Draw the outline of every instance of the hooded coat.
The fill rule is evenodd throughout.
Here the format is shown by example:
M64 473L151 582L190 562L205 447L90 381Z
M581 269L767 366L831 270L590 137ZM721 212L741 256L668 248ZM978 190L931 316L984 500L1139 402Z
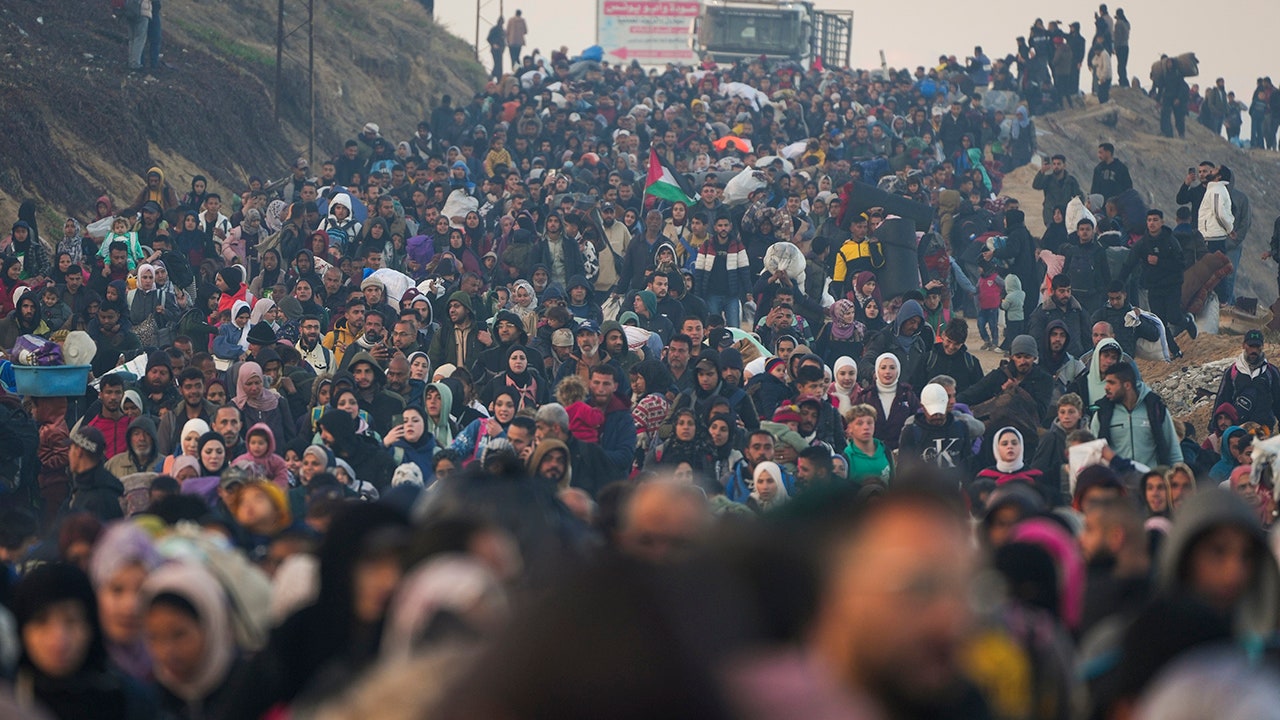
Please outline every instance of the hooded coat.
M272 632L266 648L253 658L231 686L223 718L259 718L276 705L299 707L336 695L376 659L382 634L382 621L363 623L355 615L355 573L357 564L367 556L379 536L406 529L408 521L391 507L377 503L348 504L337 514L319 550L319 591L316 601L293 614Z
M144 472L159 472L163 464L164 458L159 448L155 423L148 415L142 415L130 421L126 433L126 443L125 448L106 462L104 468L118 478L122 478L132 474ZM127 439L135 429L140 429L151 438L151 451L149 457L139 457L133 452L132 445Z
M261 470L261 474L282 489L288 489L290 476L284 459L277 453L277 446L274 432L268 424L260 422L251 426L245 435L246 439L246 445L250 433L261 431L265 433L268 445L267 454L260 459L247 451L232 460L232 464L248 463L256 466Z
M1258 642L1270 637L1275 631L1280 610L1280 572L1269 546L1266 532L1259 521L1256 510L1235 494L1215 488L1198 491L1180 506L1176 521L1164 544L1157 569L1158 587L1165 592L1178 594L1191 592L1185 576L1189 557L1198 542L1211 530L1226 527L1239 528L1248 536L1258 559L1252 578L1241 599L1232 610L1234 624L1240 640Z
M1025 224L1025 214L1020 210L1011 210L1005 213L1006 241L1003 245L997 245L993 255L1007 263L1011 274L1017 276L1025 293L1023 303L1024 317L1032 313L1039 301L1039 294L1034 289L1039 287L1039 277L1036 254L1036 244Z
M1040 347L1047 346L1048 325L1055 320L1062 321L1070 339L1066 347L1067 352L1078 358L1084 351L1084 338L1091 338L1089 319L1080 303L1073 296L1065 307L1059 307L1051 294L1029 315L1027 333L1035 339Z
M27 626L41 618L45 610L55 603L73 601L81 606L90 631L87 654L78 667L68 676L55 678L44 673L33 662L27 649L23 650L14 687L17 698L27 698L26 704L37 704L54 717L82 720L119 720L142 708L130 704L136 699L122 678L110 670L94 591L85 573L71 564L46 564L35 568L23 578L16 588L12 606L19 636Z
M925 318L922 306L916 300L907 300L901 307L892 325L886 327L872 337L866 345L862 357L858 362L860 379L867 381L874 380L876 358L887 351L898 357L900 364L900 381L909 381L917 376L928 352L934 343L933 333L924 322ZM919 318L921 322L918 332L909 338L900 337L901 326L911 318ZM896 437L890 439L886 444L892 443L896 445Z

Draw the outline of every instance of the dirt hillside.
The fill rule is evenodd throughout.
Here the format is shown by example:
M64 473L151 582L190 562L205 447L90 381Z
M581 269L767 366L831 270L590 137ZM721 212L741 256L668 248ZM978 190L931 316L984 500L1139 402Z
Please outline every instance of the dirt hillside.
M1274 221L1280 213L1280 156L1273 152L1240 150L1188 117L1186 139L1161 137L1158 104L1138 90L1117 90L1105 106L1088 97L1086 106L1035 118L1040 152L1046 156L1060 153L1067 157L1067 167L1088 193L1099 143L1110 142L1116 146L1117 157L1129 167L1135 186L1153 207L1160 207L1170 220L1176 207L1175 197L1188 168L1206 160L1228 165L1235 173L1237 186L1251 199L1253 222L1246 239L1242 274L1236 294L1260 298L1260 306L1267 307L1276 300L1276 264L1258 259L1267 246ZM1029 229L1038 236L1044 229L1041 221L1042 193L1031 188L1036 170L1028 165L1005 176L1004 193L1022 200Z
M131 201L148 166L164 166L174 187L185 192L192 174L205 174L217 190L240 189L246 175L283 176L289 163L307 151L306 34L293 34L287 39L280 123L276 121L274 90L277 3L273 0L228 0L218 3L166 2L163 11L165 68L154 77L126 73L126 25L111 17L108 0L48 3L31 0L0 2L0 225L6 229L15 217L19 199L38 198L47 227L58 227L65 212L84 216L104 191L119 201ZM316 111L316 159L334 155L365 122L378 122L386 138L405 140L443 92L466 98L480 86L484 74L467 45L431 22L416 0L330 0L315 3ZM305 21L305 4L287 0L286 33Z

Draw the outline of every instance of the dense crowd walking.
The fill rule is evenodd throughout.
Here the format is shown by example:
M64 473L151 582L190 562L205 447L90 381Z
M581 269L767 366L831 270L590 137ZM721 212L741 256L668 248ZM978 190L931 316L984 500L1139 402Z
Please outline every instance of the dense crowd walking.
M0 251L0 673L4 716L57 718L502 717L1192 718L1275 714L1280 572L1273 549L1280 372L1266 357L1270 338L1253 329L1222 376L1208 428L1180 421L1141 376L1144 363L1175 361L1213 308L1231 303L1251 221L1247 194L1224 165L1205 159L1152 207L1135 189L1121 147L1103 141L1087 190L1063 156L1038 155L1034 116L1076 102L1085 60L1103 102L1113 56L1126 85L1129 20L1100 7L1089 57L1079 25L1037 24L1012 56L883 74L751 60L651 71L567 56L522 56L528 30L520 13L490 38L496 72L484 90L458 103L446 95L402 142L370 120L329 160L298 159L279 181L252 176L225 201L204 176L177 179L151 167L139 188L116 188L56 228L27 200ZM91 367L84 394L18 393L13 372L56 351ZM1002 193L1002 174L1035 160L1046 232L1034 237L1018 199ZM1262 261L1280 258L1280 221Z

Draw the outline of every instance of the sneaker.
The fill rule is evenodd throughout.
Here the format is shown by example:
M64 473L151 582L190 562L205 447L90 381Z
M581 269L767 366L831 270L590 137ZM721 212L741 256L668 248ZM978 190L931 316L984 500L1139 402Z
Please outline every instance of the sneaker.
M1194 316L1190 313L1186 313L1185 317L1186 321L1185 330L1192 339L1196 339L1198 336L1198 329L1195 322Z

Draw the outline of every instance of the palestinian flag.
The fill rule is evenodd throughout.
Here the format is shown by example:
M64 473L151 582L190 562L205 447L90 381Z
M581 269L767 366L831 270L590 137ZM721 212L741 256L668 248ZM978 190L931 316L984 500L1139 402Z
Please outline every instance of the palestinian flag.
M644 193L671 202L684 202L690 205L696 202L692 189L687 180L678 173L659 157L655 150L651 148L649 158L648 169Z

